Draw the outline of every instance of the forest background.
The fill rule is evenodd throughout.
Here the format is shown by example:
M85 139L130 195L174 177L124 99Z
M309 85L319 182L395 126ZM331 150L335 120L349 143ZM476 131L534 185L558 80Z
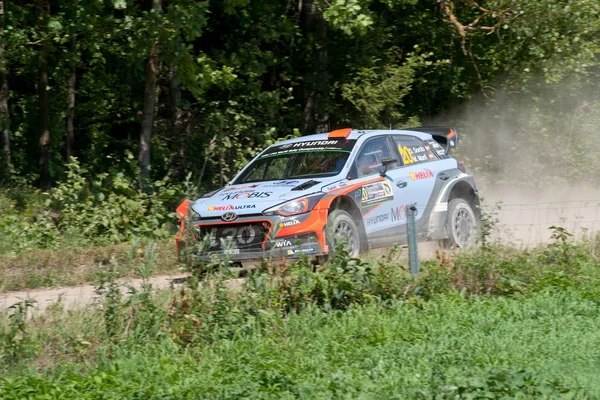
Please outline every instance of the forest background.
M0 1L0 183L5 189L0 197L0 253L35 247L55 247L67 238L100 244L123 242L135 236L165 236L174 220L174 208L180 201L227 183L258 151L280 139L344 127L384 129L447 123L459 127L462 143L458 156L486 187L489 183L536 187L598 184L600 105L600 3L595 0L292 0L219 0L215 1L171 0L66 0Z

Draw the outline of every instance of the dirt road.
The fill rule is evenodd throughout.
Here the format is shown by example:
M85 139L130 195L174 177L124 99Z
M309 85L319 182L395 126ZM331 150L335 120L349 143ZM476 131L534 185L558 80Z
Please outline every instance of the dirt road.
M547 228L553 225L562 226L579 238L595 234L600 231L600 193L595 192L590 194L579 191L574 193L553 194L552 201L548 201L548 196L540 193L527 195L521 192L512 199L507 191L501 191L497 198L507 202L498 210L494 212L493 201L487 202L487 209L497 221L493 229L493 239L521 248L534 247L550 241L552 232ZM82 285L84 286L11 292L0 294L0 311L6 310L11 305L27 299L36 300L34 313L42 313L51 305L61 300L64 309L71 309L91 304L98 298L93 285ZM150 281L154 288L165 289L182 282L186 274L155 276ZM437 243L418 243L420 260L436 258ZM365 255L366 259L373 260L387 253L387 249L378 249ZM400 263L408 264L407 249L402 249L400 255L396 258ZM138 288L142 282L140 278L127 281ZM583 199L588 198L588 200L572 200L571 197Z
M5 310L13 304L29 299L35 301L34 310L34 314L41 314L50 306L60 300L64 309L72 309L85 306L91 304L100 297L95 292L95 287L91 285L83 285L75 287L67 287L47 289L38 289L23 291L8 292L0 295L0 311ZM181 274L179 275L168 275L151 277L150 282L154 288L163 289L167 289L183 282L188 275ZM128 283L136 287L140 287L142 283L142 279L130 279L121 281L123 283ZM124 287L121 289L125 292L128 288Z

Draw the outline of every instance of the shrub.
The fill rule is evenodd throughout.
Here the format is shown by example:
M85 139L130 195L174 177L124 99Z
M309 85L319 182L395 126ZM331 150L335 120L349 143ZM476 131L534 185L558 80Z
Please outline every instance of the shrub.
M77 234L96 244L114 243L130 240L135 236L152 237L163 237L169 233L169 222L175 219L175 213L169 211L170 204L177 192L176 188L168 183L166 179L154 182L148 190L142 190L137 183L120 172L98 174L89 185L85 177L88 171L75 160L68 165L67 179L51 192L48 204L59 210L58 225L62 232Z
M166 237L172 233L172 226L175 216L173 211L178 200L176 196L180 191L179 186L170 183L167 178L155 182L143 188L133 179L120 172L114 171L89 177L87 170L75 160L67 166L67 178L58 184L56 188L47 193L42 193L31 188L25 187L9 190L0 195L0 253L15 252L31 248L55 248L62 243L104 245L128 241L136 237L161 238Z

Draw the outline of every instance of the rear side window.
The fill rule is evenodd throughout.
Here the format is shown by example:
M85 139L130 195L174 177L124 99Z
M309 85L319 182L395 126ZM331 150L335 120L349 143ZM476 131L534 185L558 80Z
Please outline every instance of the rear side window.
M416 164L431 161L437 160L438 157L428 144L415 137L403 136L394 136L394 140L403 161L404 165Z

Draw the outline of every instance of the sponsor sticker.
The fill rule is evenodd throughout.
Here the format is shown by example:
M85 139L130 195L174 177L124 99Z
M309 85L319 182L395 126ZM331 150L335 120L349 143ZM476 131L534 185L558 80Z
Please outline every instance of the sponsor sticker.
M256 205L252 204L250 205L238 205L234 206L230 205L212 206L208 206L208 211L226 211L235 210L252 209L256 208Z
M284 144L282 145L276 145L272 146L265 151L261 157L261 158L279 155L311 151L309 152L320 151L335 151L350 152L355 144L356 140L320 140L318 141L308 141Z
M249 191L259 186L259 184L249 184L251 185L246 185L242 186L234 187L228 189L224 189L223 192L230 192L237 191L241 192L245 191Z
M333 190L341 188L347 185L347 183L343 181L342 182L338 182L326 187L326 190Z
M423 169L422 171L414 172L409 172L409 176L411 180L420 180L424 179L433 178L434 176L433 172L431 170L427 169Z
M226 255L231 255L240 254L240 249L226 249L221 252Z
M405 205L400 205L402 206L396 207L391 209L391 218L393 222L396 221L402 221L406 219L407 215L407 211Z
M282 240L278 240L275 242L275 246L276 248L287 247L292 246L292 244L290 240L284 239Z
M382 222L387 221L389 218L389 214L386 213L386 214L379 215L367 218L366 221L367 226L375 225Z
M287 254L290 255L292 255L300 253L314 253L316 250L313 248L304 248L300 249L293 249L287 250Z
M265 185L263 186L266 187L280 188L287 187L293 187L298 185L300 181L296 180L285 180L283 181L279 181Z
M436 151L438 155L444 155L445 153L445 152L442 146L436 141L432 139L431 140L427 140L427 143L430 144L432 148Z
M224 195L220 196L222 200L229 200L250 199L267 198L268 196L269 198L272 193L273 192L244 192L240 193L231 193Z
M300 224L300 221L295 219L288 221L279 223L279 227L282 228L292 226L299 224Z
M386 201L393 199L393 192L390 184L388 180L382 181L363 186L361 190L361 206L368 206Z

